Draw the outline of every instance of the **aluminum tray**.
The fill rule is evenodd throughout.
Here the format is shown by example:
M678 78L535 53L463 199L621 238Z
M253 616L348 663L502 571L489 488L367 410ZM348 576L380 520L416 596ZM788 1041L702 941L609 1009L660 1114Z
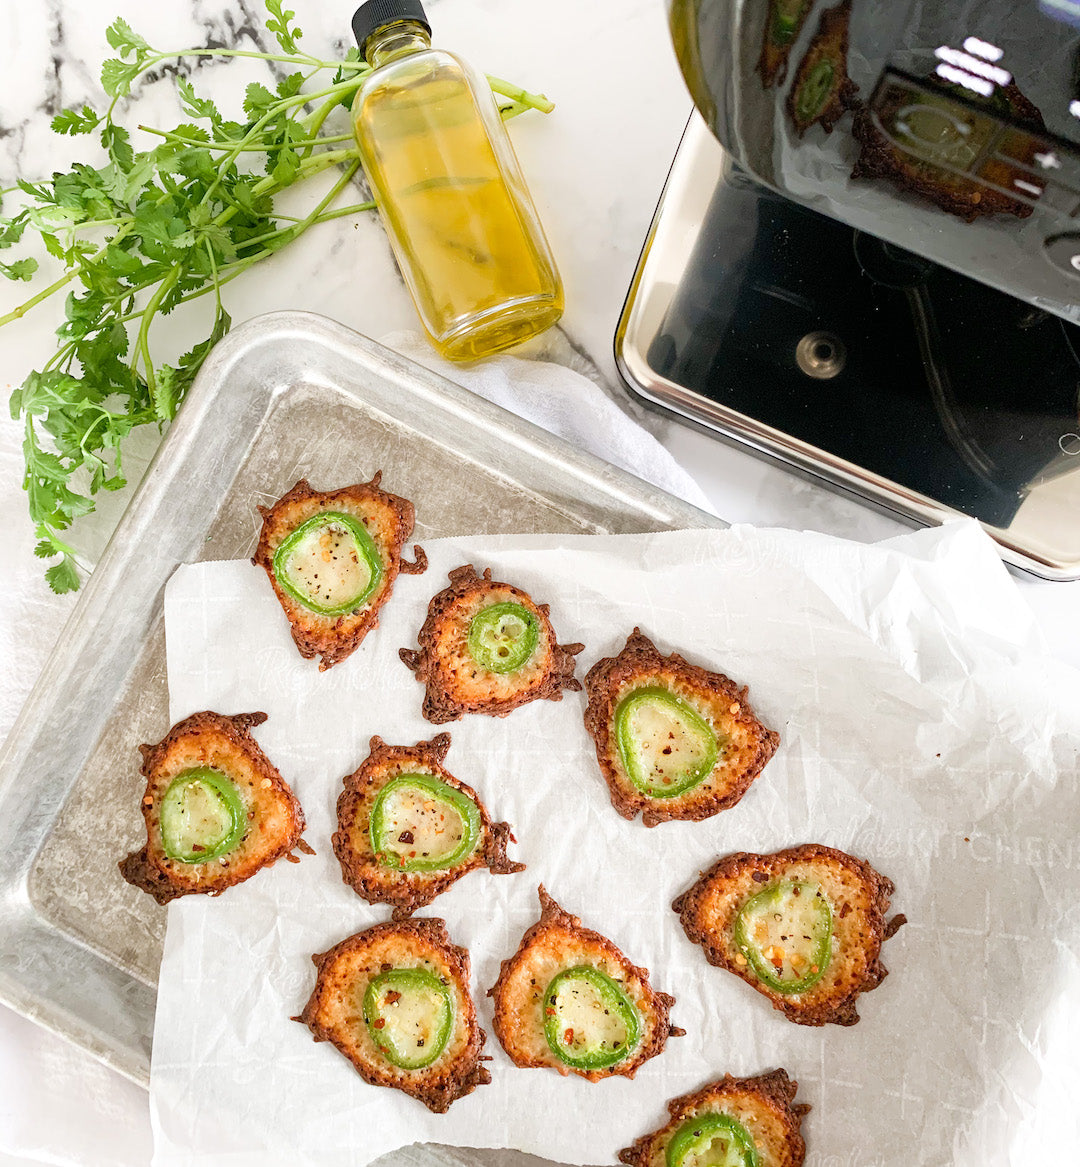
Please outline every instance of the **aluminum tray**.
M303 474L319 487L365 479L382 467L389 487L417 503L417 539L493 532L635 532L726 524L587 454L339 325L307 313L274 313L236 328L213 352L150 467L0 754L0 1001L83 1047L139 1084L148 1084L156 988L166 912L120 878L116 861L143 840L135 745L159 739L169 726L162 601L165 584L179 563L250 557L260 523L254 504L276 498Z

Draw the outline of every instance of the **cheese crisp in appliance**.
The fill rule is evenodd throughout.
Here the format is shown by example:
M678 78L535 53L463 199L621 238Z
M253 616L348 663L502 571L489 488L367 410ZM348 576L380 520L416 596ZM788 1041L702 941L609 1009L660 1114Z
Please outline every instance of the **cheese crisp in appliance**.
M393 920L406 918L469 872L483 867L495 874L511 874L524 870L524 864L508 860L506 850L512 837L509 823L493 821L474 790L442 768L452 738L445 733L412 746L388 746L377 735L370 740L370 756L344 780L344 789L337 801L338 828L333 837L333 849L340 863L344 881L368 902L394 904Z
M204 710L175 725L159 744L139 746L143 758L141 773L148 779L142 804L148 843L119 863L123 877L164 904L184 894L216 894L244 880L294 850L311 851L300 837L306 823L299 802L248 730L267 719L262 712L227 716Z
M270 508L258 507L264 521L252 564L263 567L290 624L293 639L303 658L320 657L321 672L347 658L378 623L379 608L389 599L398 573L417 574L426 570L427 559L421 547L414 546L414 563L402 559L402 548L414 529L414 504L380 489L381 471L369 481L326 492L315 492L303 478Z

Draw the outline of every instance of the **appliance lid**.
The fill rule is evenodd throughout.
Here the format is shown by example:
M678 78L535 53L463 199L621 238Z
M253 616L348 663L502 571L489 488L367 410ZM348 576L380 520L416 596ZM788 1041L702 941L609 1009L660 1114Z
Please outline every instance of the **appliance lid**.
M721 143L752 178L789 198L1076 323L1080 321L1080 0L839 0L669 0L670 27L678 59L698 109Z

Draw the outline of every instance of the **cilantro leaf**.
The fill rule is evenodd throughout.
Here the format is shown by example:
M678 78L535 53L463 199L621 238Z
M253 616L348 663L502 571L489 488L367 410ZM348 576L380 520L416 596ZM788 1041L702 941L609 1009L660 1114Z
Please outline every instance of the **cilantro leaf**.
M289 25L295 16L295 11L282 9L282 0L265 0L265 5L270 17L266 22L266 26L269 31L274 33L279 44L285 53L296 54L300 51L297 44L303 35L301 30L297 27Z
M0 273L10 280L19 281L29 281L38 269L38 262L32 258L25 258L9 264L0 262Z
M149 44L140 36L133 31L130 26L123 19L119 18L106 30L106 38L110 46L125 57L132 53L136 57L148 55L151 51Z
M101 141L112 161L125 170L130 169L134 161L134 151L130 144L130 135L126 130L108 121L102 131L101 136Z
M186 77L178 76L176 80L177 89L184 111L197 119L207 119L213 121L221 116L213 101L197 97L192 83Z
M253 120L259 117L275 104L277 99L266 87L258 83L251 83L247 87L243 104L244 110Z
M78 590L80 582L73 558L70 554L64 554L63 558L60 563L54 565L46 571L45 578L53 592L57 594L65 594Z
M163 366L158 372L158 387L160 407L167 418L173 417L180 402L190 386L213 346L227 333L231 326L231 317L223 309L217 316L210 336L182 356L175 367Z
M90 133L97 127L101 119L89 105L84 105L81 111L70 109L62 111L52 119L51 128L57 133L75 136Z
M101 84L107 95L114 98L128 96L132 83L141 71L142 67L140 60L130 63L116 58L110 58L103 63L101 74Z

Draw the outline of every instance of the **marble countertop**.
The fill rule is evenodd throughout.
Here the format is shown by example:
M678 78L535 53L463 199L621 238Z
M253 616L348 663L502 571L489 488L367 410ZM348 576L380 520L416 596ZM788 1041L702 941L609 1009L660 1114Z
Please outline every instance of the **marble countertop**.
M680 426L645 416L622 392L615 369L611 340L637 258L691 105L668 41L663 0L426 0L437 42L461 53L480 68L546 93L557 105L551 116L529 115L512 124L512 137L564 276L567 314L539 353L583 373L653 432L698 481L719 514L732 521L813 529L869 542L903 530L899 522ZM103 104L97 76L101 61L112 54L103 32L119 15L160 48L222 43L261 49L269 45L258 0L82 0L26 0L4 5L0 24L0 185L41 177L89 153L89 140L59 138L48 129L50 117L63 108ZM150 1161L146 1094L20 1018L0 1009L0 1166L30 1162L142 1164ZM376 338L417 324L376 217L323 224L294 247L229 285L226 304L235 321L280 308L311 309ZM7 733L76 598L51 596L42 582L19 485L18 429L4 411L0 426L0 564L9 587L0 650L12 656L0 685L0 740ZM61 304L48 303L0 332L0 383L12 388L51 352ZM1064 658L1080 665L1080 586L1019 582L1051 641ZM289 0L304 31L304 47L328 56L347 47L353 3ZM238 108L244 85L256 75L242 63L214 62L198 67L198 83L220 103ZM159 323L155 343L179 355L206 321L178 316ZM101 549L126 499L108 498L80 544L90 562ZM170 86L158 83L139 96L139 121L175 117ZM0 286L0 315L25 298L25 284ZM128 467L144 464L155 443L145 438ZM89 1128L115 1130L111 1141L88 1141L83 1134Z

